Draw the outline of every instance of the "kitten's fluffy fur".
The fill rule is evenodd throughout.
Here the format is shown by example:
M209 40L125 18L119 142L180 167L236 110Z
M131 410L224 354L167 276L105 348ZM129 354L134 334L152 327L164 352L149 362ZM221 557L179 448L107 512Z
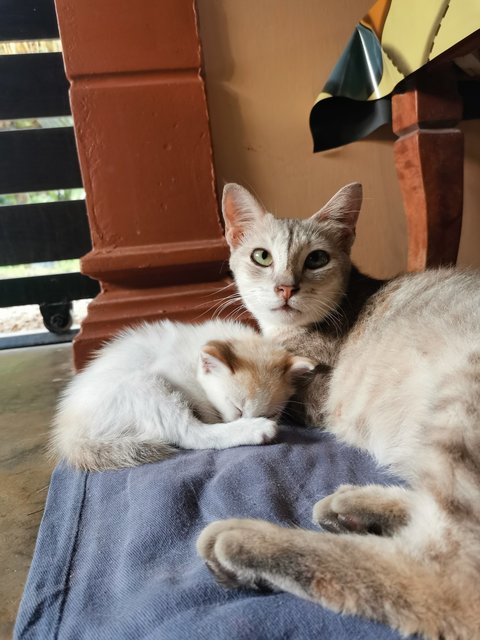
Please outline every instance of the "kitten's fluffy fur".
M408 487L344 486L315 505L312 518L329 532L325 533L283 528L262 521L229 520L213 523L202 532L197 547L219 578L233 585L269 585L318 602L340 612L362 615L392 625L404 634L417 633L428 639L480 639L480 378L480 274L446 269L396 278L371 297L355 323L363 302L359 298L349 319L348 256L360 203L360 185L349 185L321 212L308 221L273 220L241 187L228 187L225 193L227 234L232 250L232 264L242 296L266 333L280 335L300 352L325 356L334 374L316 378L306 396L312 405L311 419L326 414L328 428L346 443L366 449L408 482ZM287 278L299 289L289 302L301 311L271 312L275 299L274 287ZM306 254L313 247L325 248L333 257L323 272L312 276L302 271ZM248 259L254 244L273 252L273 268L255 274ZM264 233L267 224L278 229L272 244ZM367 298L379 285L365 281ZM338 318L338 340L330 328ZM268 310L259 307L262 296L267 302Z
M98 470L131 466L164 458L173 451L172 445L191 449L220 448L268 442L276 435L276 421L293 392L295 380L315 366L308 359L292 355L271 341L260 336L251 328L237 323L218 320L196 325L188 325L166 321L147 324L127 330L103 348L89 365L73 379L64 393L55 418L52 439L52 450L57 456L82 469Z

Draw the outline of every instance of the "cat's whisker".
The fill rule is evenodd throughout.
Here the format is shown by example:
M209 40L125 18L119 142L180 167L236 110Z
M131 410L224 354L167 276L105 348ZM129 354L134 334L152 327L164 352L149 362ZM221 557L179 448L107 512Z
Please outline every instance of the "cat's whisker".
M216 308L225 306L229 306L236 303L240 301L238 297L224 297L226 298L219 299L213 303L212 302L212 306L215 306Z
M216 304L224 302L224 301L229 299L229 296L225 297L221 297L214 300L209 301L205 300L205 301L198 304L193 307L195 309L201 308L208 304L209 305L207 309L208 310L212 308L212 306L216 305Z
M305 403L302 401L297 401L293 399L291 399L288 404L290 405L294 404L302 406L305 406Z
M212 319L214 319L221 313L221 309L219 312L215 305L212 305L207 307L204 311L196 316L196 319L199 319L209 314L211 314ZM199 306L194 308L198 308L203 305L199 305ZM213 311L213 315L212 313L212 309Z
M227 315L225 319L228 320L237 321L241 319L247 312L248 311L244 308L240 307L233 310L232 311L229 315Z
M241 302L238 298L235 298L231 300L224 300L217 308L212 316L214 319L217 318L231 306L235 305L231 313L235 313L239 307L238 303ZM240 305L240 308L243 312L243 305ZM228 317L232 314L228 314L230 315L226 317Z
M324 321L327 325L329 324L333 327L336 332L338 338L343 332L343 325L338 313L336 310L332 310L326 317Z
M201 313L197 314L193 319L194 323L195 322L200 320L210 312L210 309L206 309Z
M209 306L200 314L196 318L201 318L211 312L212 308L216 308L220 305L227 304L232 304L237 301L241 301L241 297L238 291L235 291L230 294L219 297L209 301ZM218 295L227 290L236 286L234 282L231 282L204 296L205 301L192 308L196 309L204 307L207 303L207 299ZM214 313L213 317L218 317L218 313Z
M225 301L234 300L241 300L241 297L239 293L235 292L233 292L233 293L219 297L210 302L211 304L220 303Z
M222 297L212 301L208 308L204 310L205 311L196 318L200 318L205 315L211 313L213 308L214 312L211 318L217 318L225 309L234 304L237 304L242 302L239 292L234 292L224 297ZM196 308L203 306L204 305L198 305Z
M217 295L230 288L235 287L236 287L236 284L233 280L232 282L228 283L222 287L221 287L210 293L204 295L206 296L203 297L209 297L213 295Z
M347 319L344 311L338 307L333 307L320 300L311 297L309 298L304 298L304 303L305 301L309 313L321 311L323 318L322 322L328 325L329 324L333 327L338 335L344 334L344 324L342 321L342 314L345 321Z
M238 297L228 297L217 301L215 305L216 312L220 312L228 308L238 304L241 303L241 299L240 301Z

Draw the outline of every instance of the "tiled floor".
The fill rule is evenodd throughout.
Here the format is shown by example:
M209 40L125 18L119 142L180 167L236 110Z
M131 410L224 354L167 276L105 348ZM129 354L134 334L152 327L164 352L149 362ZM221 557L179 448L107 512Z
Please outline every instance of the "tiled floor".
M0 351L0 572L0 640L10 639L19 602L30 563L47 492L52 466L45 454L46 439L57 396L71 375L71 344L66 344L5 351Z

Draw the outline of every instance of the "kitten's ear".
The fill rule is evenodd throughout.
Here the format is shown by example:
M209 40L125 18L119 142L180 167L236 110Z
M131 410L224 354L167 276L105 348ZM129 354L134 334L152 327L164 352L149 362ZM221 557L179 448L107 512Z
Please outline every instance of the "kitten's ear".
M362 202L362 186L359 182L354 182L343 187L317 212L309 219L315 221L329 221L342 228L342 237L349 240L351 245L355 236L355 229Z
M293 379L297 379L311 372L315 369L316 365L312 360L306 357L298 356L291 356L289 361L288 372Z
M215 371L219 372L223 369L228 368L233 374L237 358L231 345L228 341L212 340L202 347L200 354L201 365L204 373L211 373Z
M246 231L250 227L260 218L266 213L264 209L252 195L246 189L235 183L230 183L225 185L223 192L222 205L223 216L225 221L225 236L228 243L232 249L237 247Z

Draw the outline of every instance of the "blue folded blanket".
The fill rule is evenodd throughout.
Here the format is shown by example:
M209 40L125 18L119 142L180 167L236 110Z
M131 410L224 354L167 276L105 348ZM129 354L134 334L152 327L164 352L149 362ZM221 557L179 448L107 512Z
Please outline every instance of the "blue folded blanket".
M342 446L324 431L285 427L277 444L243 447L221 451L183 451L167 461L115 472L87 473L73 471L61 465L54 471L34 556L17 619L15 639L168 640L278 640L282 639L397 640L401 635L384 626L358 618L340 615L286 593L260 593L248 590L226 590L217 585L195 550L195 541L202 527L215 520L230 517L258 518L315 529L310 519L313 504L342 483L392 483L392 478L378 468L368 455Z

